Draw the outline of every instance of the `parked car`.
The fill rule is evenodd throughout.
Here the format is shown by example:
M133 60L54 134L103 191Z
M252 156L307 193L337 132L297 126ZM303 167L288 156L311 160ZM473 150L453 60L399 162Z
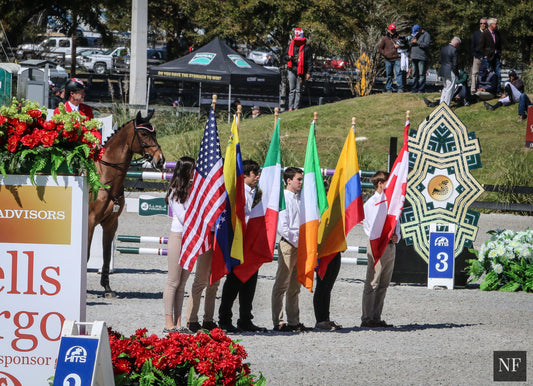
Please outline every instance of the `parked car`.
M96 73L97 74L104 74L112 71L113 67L113 60L118 57L129 55L129 48L125 47L118 47L111 50L111 49L100 54L92 54L85 56L79 64L81 68L87 71Z
M21 59L25 58L34 57L53 60L64 65L69 65L71 62L72 38L63 36L55 36L44 39L40 44L22 44L17 47L17 57ZM77 42L76 52L78 53L86 49L90 48L80 44L88 40L84 38L79 38Z
M167 62L167 53L165 49L147 49L147 67L148 69L152 66L161 64ZM113 63L113 71L119 73L125 73L129 72L131 58L129 54L121 57L115 57Z
M274 66L279 65L279 59L277 55L273 51L266 47L261 47L250 51L247 58L253 61L257 64L262 65L267 65ZM268 58L270 54L272 62L269 64L267 64Z

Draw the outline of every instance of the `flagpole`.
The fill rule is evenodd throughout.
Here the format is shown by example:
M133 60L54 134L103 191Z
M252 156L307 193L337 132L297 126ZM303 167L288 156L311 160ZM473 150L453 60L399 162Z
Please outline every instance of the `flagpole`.
M354 117L356 116L352 117L352 119L351 123L352 129L354 133L355 136L355 129L356 121L356 117Z
M239 104L237 106L237 128L240 129L240 122L242 114L242 106L243 105Z
M279 116L279 109L277 106L274 110L274 116L275 120L274 124L274 128L276 127L278 118Z
M214 94L212 96L212 104L211 104L214 111L215 111L215 109L217 101L217 96L218 95Z

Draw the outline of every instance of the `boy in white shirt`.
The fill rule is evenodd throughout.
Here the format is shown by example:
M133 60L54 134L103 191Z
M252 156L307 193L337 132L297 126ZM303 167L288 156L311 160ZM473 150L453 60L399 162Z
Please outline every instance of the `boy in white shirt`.
M285 204L285 209L279 213L278 226L277 232L281 237L278 250L278 267L275 280L272 291L272 314L274 331L304 331L309 329L299 322L299 304L298 299L301 285L297 279L297 271L296 267L297 259L297 250L300 224L299 222L300 192L302 188L303 178L303 173L302 169L291 167L287 167L283 174L283 179L286 185L284 192ZM283 318L283 299L285 295L286 303L285 307L287 315L287 323Z
M386 292L391 280L395 261L396 245L400 239L400 223L397 222L395 232L392 236L383 254L374 267L374 258L371 247L369 242L367 246L367 253L368 261L366 279L363 292L362 307L361 327L373 328L384 327L393 327L385 322L381 317ZM379 171L372 176L371 180L376 190L375 194L367 200L364 206L365 218L363 222L364 231L369 236L379 210L382 205L387 205L386 197L384 193L384 189L389 176L389 172ZM385 209L384 214L388 213Z

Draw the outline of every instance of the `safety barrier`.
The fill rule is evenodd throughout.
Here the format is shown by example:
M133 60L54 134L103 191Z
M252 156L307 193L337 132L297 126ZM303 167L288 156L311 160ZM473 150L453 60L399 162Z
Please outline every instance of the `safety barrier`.
M141 254L165 256L167 255L167 248L151 248L141 247L121 246L117 246L116 250L124 254ZM141 236L133 235L118 235L117 240L122 242L135 243L147 243L168 244L168 237ZM346 264L367 265L368 262L367 258L359 257L346 257L341 257L341 262ZM367 251L367 247L348 246L346 252L365 254ZM277 243L276 246L274 256L274 260L277 260Z

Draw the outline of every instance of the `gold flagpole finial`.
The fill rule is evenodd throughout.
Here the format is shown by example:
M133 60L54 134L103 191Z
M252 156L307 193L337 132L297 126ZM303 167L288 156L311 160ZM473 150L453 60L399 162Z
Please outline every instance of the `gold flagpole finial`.
M214 110L217 102L217 96L218 95L214 94L212 96L212 106Z

